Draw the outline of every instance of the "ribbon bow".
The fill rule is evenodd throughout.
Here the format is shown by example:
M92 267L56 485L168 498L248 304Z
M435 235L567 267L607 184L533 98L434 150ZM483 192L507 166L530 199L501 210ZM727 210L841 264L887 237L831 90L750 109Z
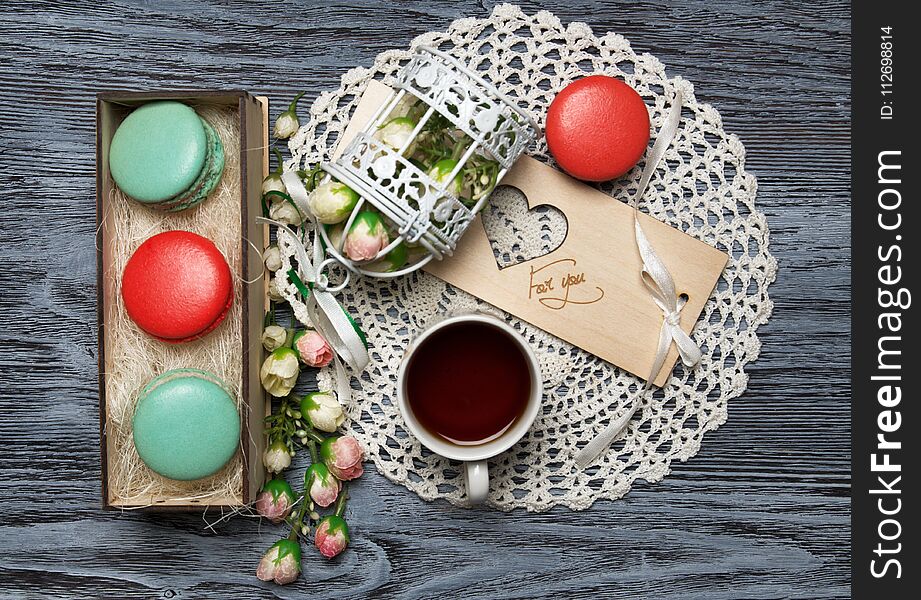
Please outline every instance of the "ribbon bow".
M293 280L303 297L310 321L327 341L334 351L338 395L341 403L347 404L351 396L350 380L343 365L342 360L355 372L363 370L369 362L369 356L364 335L342 306L335 298L328 287L328 281L321 271L325 260L325 252L320 241L320 236L315 233L313 247L313 261L309 256L304 244L294 231L283 223L259 216L257 222L273 225L289 236L297 257L298 267L288 274L295 274ZM295 172L287 172L282 175L282 179L291 197L302 213L310 215L306 208L308 192ZM319 224L314 220L315 231Z
M640 405L640 398L649 390L662 367L669 349L674 341L684 364L689 367L697 366L701 358L701 351L680 326L680 314L686 302L686 298L677 296L673 279L668 270L651 245L640 223L637 208L634 212L634 223L635 241L643 263L642 280L657 306L663 311L663 319L657 349L650 373L632 406L625 414L611 423L574 456L578 468L585 468L597 458L626 428ZM635 208L647 189L651 177L677 132L684 98L678 89L674 102L654 144L646 163L637 192L630 204Z
M674 341L684 364L689 367L695 366L701 360L701 351L680 326L680 314L686 302L685 296L677 296L673 279L648 240L638 220L635 217L635 238L643 261L642 280L657 306L662 310L664 316L655 360L645 386L647 390L661 368L672 341Z

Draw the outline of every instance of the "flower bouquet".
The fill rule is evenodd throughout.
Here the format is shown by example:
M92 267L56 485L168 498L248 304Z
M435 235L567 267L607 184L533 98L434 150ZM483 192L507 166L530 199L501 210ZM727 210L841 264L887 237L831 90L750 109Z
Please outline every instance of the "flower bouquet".
M272 545L259 562L256 575L259 579L284 584L294 581L300 572L301 542L313 537L313 543L324 556L331 558L342 552L349 543L349 531L344 515L348 495L345 483L363 475L364 452L354 437L335 434L346 418L335 392L319 391L299 397L292 394L303 367L322 368L334 361L333 350L323 335L314 329L285 328L277 324L274 307L266 316L261 342L267 354L260 372L260 380L265 391L273 398L279 399L273 411L266 419L265 434L268 442L261 460L272 478L265 483L255 502L256 513L274 524L288 524L289 534ZM307 448L311 464L304 470L302 491L296 493L284 476L299 448ZM275 250L270 247L264 254L266 269L277 270ZM332 513L321 517L318 510L332 507ZM266 185L271 185L271 179L267 178Z

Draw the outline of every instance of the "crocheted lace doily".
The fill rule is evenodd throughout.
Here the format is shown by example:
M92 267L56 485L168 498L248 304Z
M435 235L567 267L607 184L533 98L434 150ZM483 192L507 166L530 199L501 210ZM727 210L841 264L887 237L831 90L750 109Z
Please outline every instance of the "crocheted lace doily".
M756 180L744 171L744 148L735 136L724 131L718 111L696 100L690 82L666 76L664 66L653 56L635 53L625 38L612 32L598 37L583 22L564 25L549 11L528 16L515 6L499 5L486 19L466 18L454 21L446 32L424 33L412 42L437 47L469 63L542 123L549 101L570 81L595 72L620 77L640 93L649 106L654 138L678 87L686 100L679 132L639 206L649 214L726 252L731 258L692 335L704 353L700 365L691 371L678 364L666 385L643 404L625 434L588 468L580 471L572 461L575 451L626 409L642 383L635 377L522 321L502 315L528 338L540 359L544 382L543 410L528 435L509 451L490 461L491 489L487 504L500 509L546 510L558 504L584 510L598 498L616 499L627 493L636 479L656 482L665 477L674 459L685 461L699 451L704 435L726 421L728 401L740 395L748 385L744 367L758 356L761 346L755 330L769 318L772 306L766 290L775 277L777 263L768 251L768 228L765 217L755 208ZM429 453L407 432L395 401L395 375L402 353L415 332L442 314L473 309L499 311L427 273L419 272L393 280L355 278L339 299L361 323L369 338L372 364L351 380L355 393L347 411L346 428L362 442L380 472L427 500L442 498L456 505L466 505L462 465ZM348 70L338 90L320 95L310 108L310 117L288 144L294 156L286 168L300 168L327 159L369 79L387 79L411 56L408 49L380 53L372 67ZM494 193L484 219L500 265L542 255L562 242L566 221L551 208L529 212L514 191L502 187ZM601 188L622 202L637 187L642 164L624 178ZM275 283L301 321L309 320L293 286L281 276ZM292 249L280 235L284 274L292 264ZM543 139L529 153L552 164ZM320 386L329 386L333 373L320 373Z

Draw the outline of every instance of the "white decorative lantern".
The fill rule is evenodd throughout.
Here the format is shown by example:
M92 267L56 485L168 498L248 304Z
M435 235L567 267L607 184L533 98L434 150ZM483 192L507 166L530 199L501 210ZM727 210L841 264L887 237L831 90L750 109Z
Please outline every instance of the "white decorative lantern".
M491 84L447 54L422 45L397 75L393 93L372 118L367 126L350 141L338 159L320 166L327 173L324 182L334 178L361 196L340 231L319 227L327 252L351 271L375 277L395 277L417 270L430 261L452 254L456 244L506 172L540 132L537 123ZM370 207L382 216L389 232L387 244L372 258L362 261L351 260L345 250L346 239L358 214ZM418 160L436 130L456 141L454 155L431 165ZM401 244L410 249L408 262L386 271L379 266L385 258ZM414 112L414 119L403 115L407 111Z

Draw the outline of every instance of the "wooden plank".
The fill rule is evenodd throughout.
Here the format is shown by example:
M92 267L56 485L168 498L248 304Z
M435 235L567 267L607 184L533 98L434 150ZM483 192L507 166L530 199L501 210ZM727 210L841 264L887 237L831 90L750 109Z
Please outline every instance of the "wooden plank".
M299 114L318 93L338 87L340 76L354 66L369 66L378 52L405 47L423 31L446 29L451 18L488 15L495 1L463 4L446 0L397 4L366 0L308 6L285 2L147 3L101 0L90 5L24 2L0 14L0 180L7 204L0 221L0 439L0 596L12 598L450 597L731 599L740 598L845 598L849 596L849 330L850 312L849 189L849 7L837 1L791 2L575 0L519 3L525 11L552 10L563 22L588 20L597 34L612 30L628 37L637 51L653 53L675 74L694 83L697 97L718 109L726 128L747 146L746 168L759 178L758 206L766 213L781 271L770 292L776 306L771 322L759 330L763 356L748 368L749 390L729 407L729 422L705 438L701 452L656 485L640 484L622 501L598 503L585 513L559 509L544 514L473 512L424 501L370 469L357 484L347 514L352 527L352 549L332 562L305 548L303 578L287 589L259 583L253 575L259 555L284 532L239 516L208 533L200 516L100 512L95 323L93 100L96 89L240 88L270 96L274 117L297 91L308 90Z

